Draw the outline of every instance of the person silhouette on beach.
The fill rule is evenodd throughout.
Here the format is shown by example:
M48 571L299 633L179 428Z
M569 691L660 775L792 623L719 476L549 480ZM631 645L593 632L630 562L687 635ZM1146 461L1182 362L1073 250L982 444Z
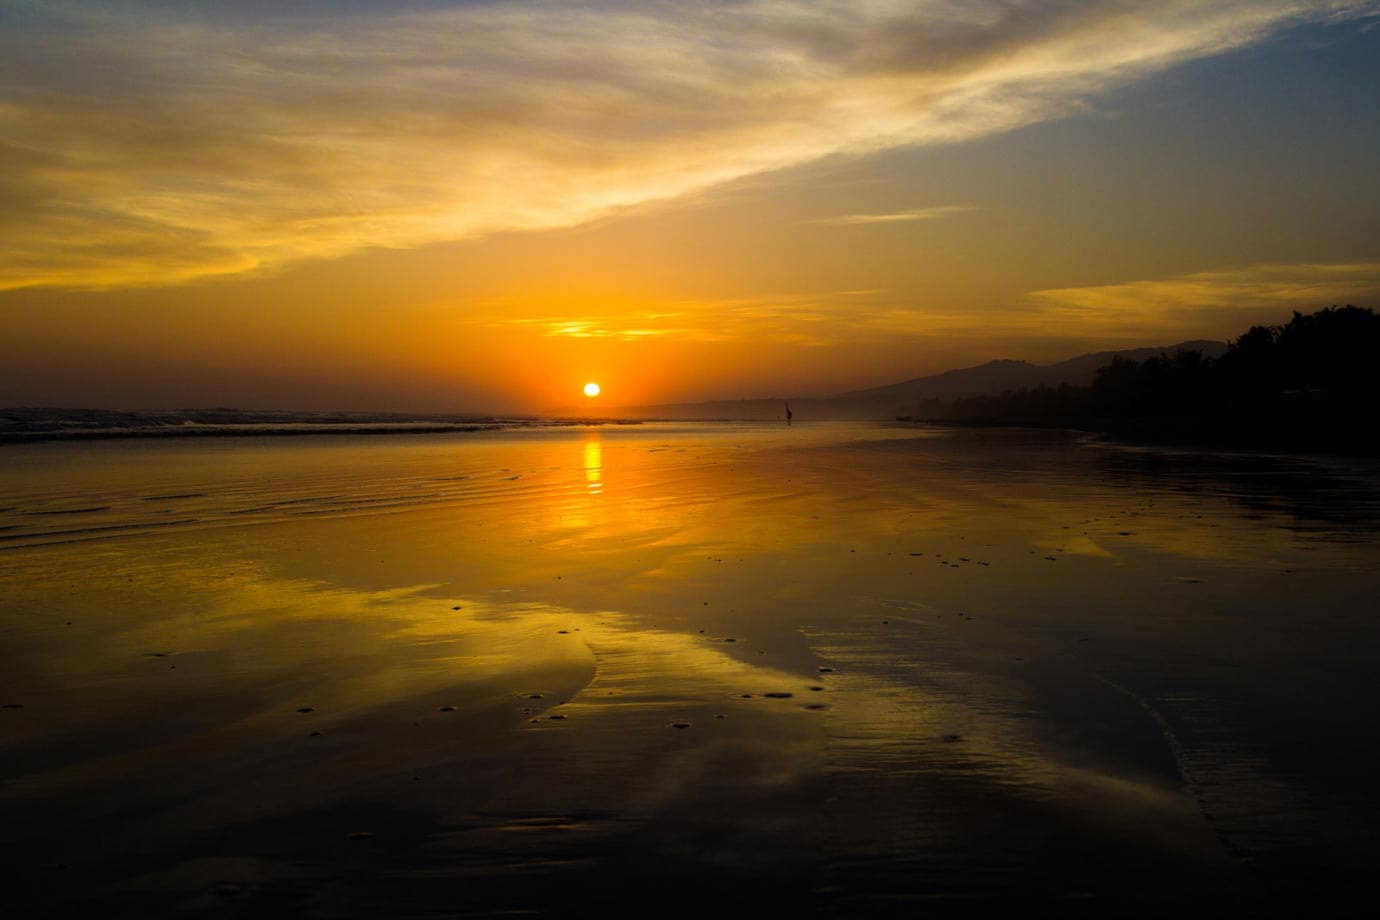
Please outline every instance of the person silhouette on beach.
M787 418L788 427L791 426L793 414L789 406L788 401L785 404L786 420Z

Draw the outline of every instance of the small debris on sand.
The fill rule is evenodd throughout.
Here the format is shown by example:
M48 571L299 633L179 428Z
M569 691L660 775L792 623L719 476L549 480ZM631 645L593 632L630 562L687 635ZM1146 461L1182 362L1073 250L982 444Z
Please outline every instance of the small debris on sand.
M440 707L439 706L438 711L443 712L452 712L456 711L456 707L452 705L444 705Z
M794 693L778 691L779 692L770 692L763 694L765 698L782 699L791 698Z
M686 729L690 727L691 723L687 721L678 721L670 723L670 727L678 729Z
M314 707L308 706L302 706L304 707L299 707L296 711L301 714L310 713L314 711Z

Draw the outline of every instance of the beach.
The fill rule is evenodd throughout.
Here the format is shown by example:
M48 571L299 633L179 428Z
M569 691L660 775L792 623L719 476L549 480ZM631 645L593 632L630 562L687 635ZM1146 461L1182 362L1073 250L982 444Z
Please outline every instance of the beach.
M1374 599L1380 591L1380 474L1368 462L1134 448L1060 431L944 429L919 425L667 423L318 438L296 436L15 444L0 448L0 756L0 851L24 915L466 916L575 914L610 908L743 915L770 908L834 916L1096 916L1369 914L1380 804L1371 773L1377 756Z

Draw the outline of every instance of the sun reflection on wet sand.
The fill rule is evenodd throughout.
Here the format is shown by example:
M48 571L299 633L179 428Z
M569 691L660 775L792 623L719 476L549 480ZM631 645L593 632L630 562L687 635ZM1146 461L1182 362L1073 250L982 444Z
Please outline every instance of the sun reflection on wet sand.
M587 434L583 447L583 462L587 484L587 490L592 495L601 494L603 488L602 477L602 454L599 433L595 431Z

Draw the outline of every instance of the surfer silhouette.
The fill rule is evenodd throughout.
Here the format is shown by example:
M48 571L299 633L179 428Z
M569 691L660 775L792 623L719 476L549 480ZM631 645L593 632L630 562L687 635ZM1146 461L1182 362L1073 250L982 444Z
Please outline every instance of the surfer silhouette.
M791 426L791 422L793 414L787 401L785 404L786 420L787 418L788 427Z

